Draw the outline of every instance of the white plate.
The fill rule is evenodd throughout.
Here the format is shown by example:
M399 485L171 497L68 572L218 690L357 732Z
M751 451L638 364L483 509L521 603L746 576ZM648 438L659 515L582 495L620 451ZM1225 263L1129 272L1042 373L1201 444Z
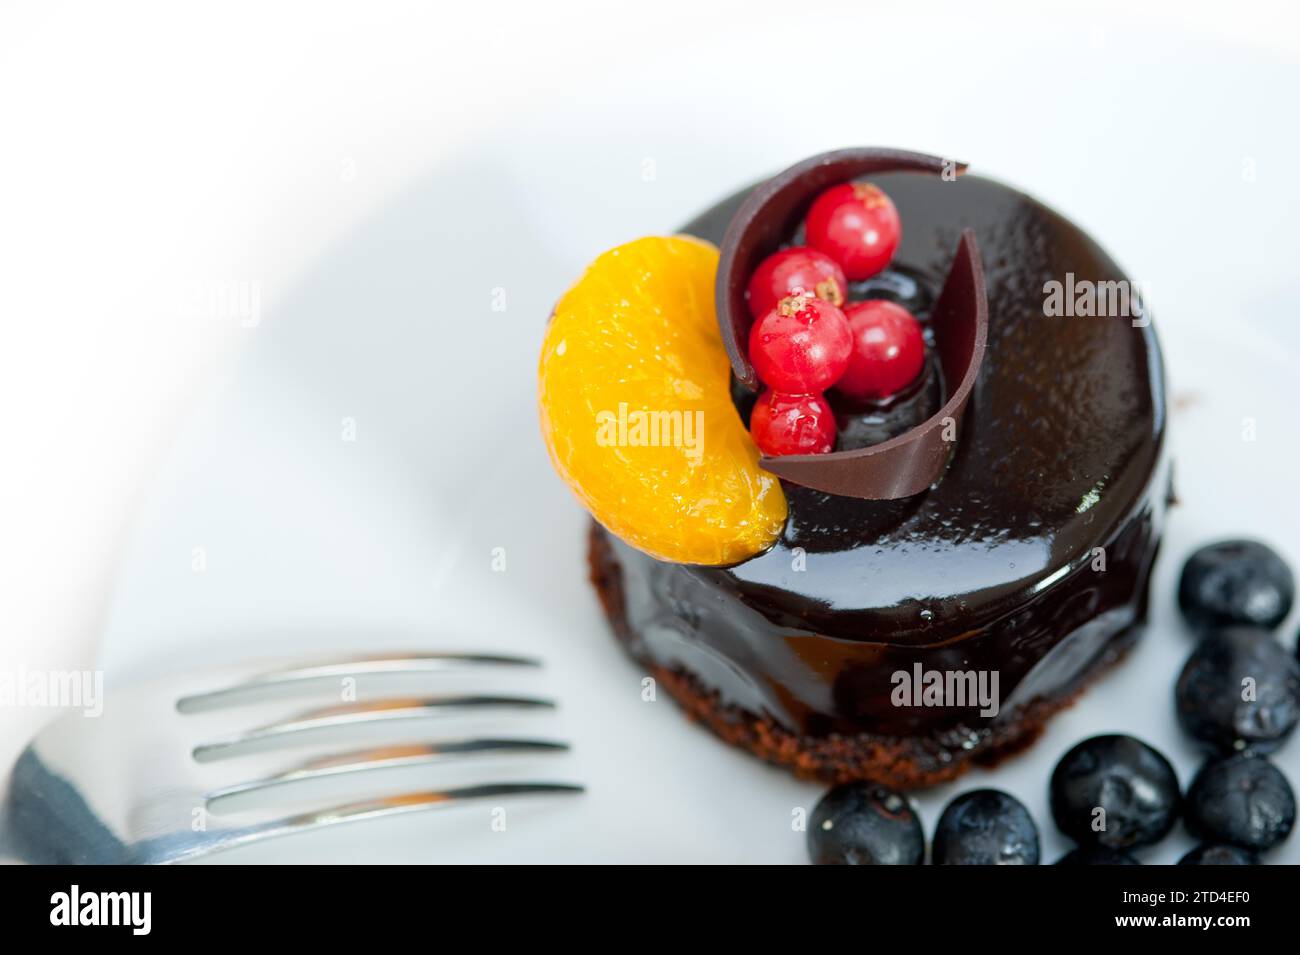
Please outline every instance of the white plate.
M801 862L806 854L791 819L822 791L763 765L686 722L671 700L641 701L641 673L614 645L585 577L584 515L549 468L537 431L533 394L537 345L549 306L587 260L616 241L673 227L724 190L824 147L863 140L959 150L982 170L1014 180L1074 215L1153 288L1170 382L1178 495L1155 576L1150 633L1120 669L1058 718L1025 756L917 797L928 832L950 795L970 786L996 785L1021 797L1039 822L1047 861L1067 850L1047 815L1046 782L1054 761L1078 738L1106 731L1133 732L1168 754L1186 784L1198 760L1172 720L1172 682L1191 645L1171 604L1177 570L1190 548L1221 535L1261 535L1300 567L1300 517L1290 504L1300 427L1287 411L1297 376L1293 265L1278 236L1296 220L1295 136L1263 96L1271 72L1262 68L1241 81L1261 95L1237 98L1222 88L1230 71L1195 69L1189 56L1135 93L1132 72L1099 70L1077 86L1015 87L1014 116L1047 117L1012 147L989 115L967 116L951 101L943 76L917 75L911 111L882 106L877 127L846 119L838 132L798 145L754 132L719 134L709 116L683 111L690 89L643 93L634 112L609 104L540 116L441 165L326 256L249 336L243 360L188 424L150 491L116 588L104 652L110 682L241 655L424 646L542 654L549 666L535 683L563 701L554 724L577 749L543 766L591 787L586 797L510 811L505 832L494 831L488 806L355 827L247 851L231 860ZM1181 832L1142 856L1149 862L1173 862L1191 843ZM1300 742L1293 741L1276 760L1300 787ZM999 90L1014 79L1010 66L989 64L983 88ZM1241 179L1243 149L1259 157L1259 179ZM1300 836L1273 857L1300 862ZM1091 104L1088 122L1052 112ZM1243 418L1255 418L1257 440L1243 441ZM494 548L505 548L506 572L492 570ZM1158 132L1160 155L1138 148ZM1289 620L1282 636L1293 647L1297 623ZM751 117L758 108L746 98L735 110Z

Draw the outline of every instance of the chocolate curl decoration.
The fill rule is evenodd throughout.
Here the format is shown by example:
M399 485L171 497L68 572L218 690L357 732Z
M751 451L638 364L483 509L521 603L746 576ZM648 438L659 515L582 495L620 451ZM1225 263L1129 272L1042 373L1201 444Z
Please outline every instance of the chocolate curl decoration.
M757 187L745 200L730 223L723 238L716 289L717 313L725 346L736 378L753 392L759 390L759 383L746 351L750 317L745 295L749 278L764 258L776 251L782 241L792 233L814 199L828 187L873 174L900 171L943 173L946 160L920 153L878 148L851 148L816 155L793 166ZM958 176L966 170L966 164L957 163L954 170Z
M946 402L933 416L904 433L872 447L817 455L763 456L759 466L793 483L840 496L884 500L907 497L927 489L944 470L984 356L987 339L988 305L982 264L973 230L962 231L955 258L929 318L945 383L952 389ZM823 154L798 164L756 189L741 207L725 235L717 282L718 316L722 335L736 377L753 389L758 382L742 344L746 340L749 320L744 294L749 275L763 257L775 250L783 237L789 235L814 197L827 187L870 174L902 170L941 172L945 162L937 157L891 150L852 149Z
M930 418L892 439L866 448L815 455L765 456L760 459L760 467L792 482L832 494L867 499L888 500L910 496L928 488L943 472L983 359L987 338L988 312L984 278L974 231L967 229L962 234L954 261L930 318L944 381L958 383L943 406Z

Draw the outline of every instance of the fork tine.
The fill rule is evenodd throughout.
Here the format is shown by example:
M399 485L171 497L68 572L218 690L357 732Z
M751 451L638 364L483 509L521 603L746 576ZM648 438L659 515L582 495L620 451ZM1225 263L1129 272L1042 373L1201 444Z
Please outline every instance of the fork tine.
M270 724L196 746L191 753L197 762L207 762L235 755L261 746L293 741L293 737L313 731L350 727L484 710L521 709L548 709L556 707L554 701L533 697L494 695L466 695L439 697L399 698L353 703L310 710L281 722Z
M307 760L282 773L212 791L206 797L210 809L221 800L294 782L382 769L431 764L449 758L496 754L556 753L570 750L568 743L541 739L484 738L441 741L417 744L377 747Z
M337 824L362 821L498 798L510 798L540 795L576 795L585 792L585 787L576 784L548 782L518 782L510 783L475 785L449 789L417 792L347 804L324 810L297 814L266 823L229 829L219 833L216 841L190 849L181 848L170 861L175 861L281 836Z
M194 713L236 704L241 696L254 695L259 691L288 688L313 681L351 676L440 672L476 667L542 667L542 662L536 658L514 655L496 654L420 652L383 654L273 669L256 674L238 683L216 689L186 695L177 700L176 709L182 713Z

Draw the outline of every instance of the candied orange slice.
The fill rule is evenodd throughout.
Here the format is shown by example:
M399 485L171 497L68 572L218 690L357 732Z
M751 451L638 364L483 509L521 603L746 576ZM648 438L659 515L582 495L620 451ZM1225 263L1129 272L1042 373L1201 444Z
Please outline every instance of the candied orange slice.
M539 401L542 432L554 466L596 520L627 543L661 560L719 566L738 562L766 550L780 534L786 518L786 503L778 478L758 468L758 453L731 400L728 361L715 317L713 290L719 255L713 245L688 237L649 237L620 246L601 255L559 302L544 338L539 369Z

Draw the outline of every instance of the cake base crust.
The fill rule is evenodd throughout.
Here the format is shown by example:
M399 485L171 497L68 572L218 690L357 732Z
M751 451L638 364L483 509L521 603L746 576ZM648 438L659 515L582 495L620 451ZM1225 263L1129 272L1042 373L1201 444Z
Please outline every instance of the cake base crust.
M904 737L865 733L819 737L793 732L773 720L724 701L718 692L706 689L690 672L663 667L639 654L626 619L622 572L604 530L593 523L589 534L589 574L613 630L629 654L682 706L688 716L727 742L746 749L764 761L786 768L799 777L834 784L857 780L871 780L900 789L922 788L950 781L974 765L991 766L1029 746L1041 733L1047 719L1073 702L1091 682L1123 658L1142 632L1138 623L1112 636L1105 649L1059 693L1049 698L1036 698L989 727L958 727L924 735Z

